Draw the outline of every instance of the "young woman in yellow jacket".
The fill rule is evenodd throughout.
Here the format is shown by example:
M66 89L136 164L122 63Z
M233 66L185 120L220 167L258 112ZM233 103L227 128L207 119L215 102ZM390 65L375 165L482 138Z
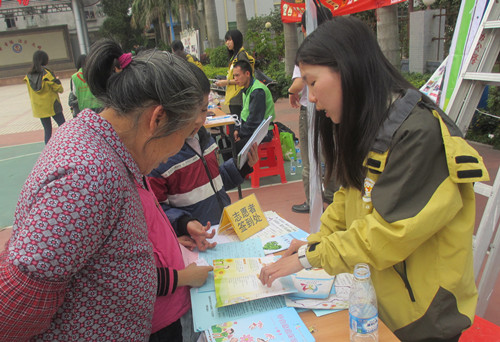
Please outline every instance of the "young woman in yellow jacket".
M51 116L60 127L65 121L59 94L63 92L63 87L60 81L51 70L45 67L49 63L49 58L46 52L39 50L33 54L33 66L29 73L25 76L24 81L26 82L31 102L33 114L34 118L40 118L42 124L44 128L45 136L44 140L46 145L52 134Z
M458 341L462 332L472 324L477 300L477 293L473 274L472 241L475 219L475 203L473 182L488 180L488 175L481 157L462 137L459 129L439 108L404 79L384 56L371 30L358 19L351 17L338 17L321 25L305 39L297 53L296 63L309 90L309 100L315 104L317 111L314 116L314 148L317 161L321 144L326 166L326 180L333 176L341 187L335 194L333 202L322 215L319 233L309 235L307 242L295 240L285 255L277 262L263 268L259 279L268 286L277 278L311 267L320 267L332 275L352 271L357 263L369 263L379 306L379 318L403 341Z
M229 30L225 36L225 42L230 58L228 73L226 79L218 81L214 84L221 87L226 87L225 100L225 104L229 105L230 113L240 115L242 108L242 91L243 87L237 85L233 77L233 67L236 62L240 60L246 60L252 67L252 74L254 70L255 62L255 58L247 53L243 46L243 34L238 30Z

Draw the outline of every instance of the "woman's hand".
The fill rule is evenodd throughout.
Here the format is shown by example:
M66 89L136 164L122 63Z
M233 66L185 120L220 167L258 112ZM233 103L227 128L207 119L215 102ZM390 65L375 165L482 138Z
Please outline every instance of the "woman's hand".
M308 243L305 241L300 240L296 239L293 239L290 244L289 248L283 253L283 257L285 257L293 254L297 252L299 248L303 245L305 245Z
M228 85L228 81L226 80L219 80L215 82L215 85L219 87L224 87Z
M263 285L268 285L266 286L271 287L272 283L278 278L292 274L297 272L303 269L297 254L293 254L288 256L283 257L276 262L270 265L263 267L260 274L259 278Z
M199 266L194 263L190 263L186 268L182 270L178 270L178 282L177 286L184 286L199 287L203 285L206 281L209 272L213 270L213 266Z
M257 143L254 143L251 147L248 153L248 158L247 162L250 167L254 167L252 166L255 165L259 159L258 154L258 147Z
M178 243L185 247L191 251L196 247L196 242L190 237L186 235L185 235L178 237Z
M210 243L206 240L213 238L215 234L215 229L210 234L208 231L211 225L209 221L205 227L197 220L193 220L188 222L187 226L187 230L189 234L196 244L196 245L200 251L204 251L209 248L212 248L216 246L216 242Z

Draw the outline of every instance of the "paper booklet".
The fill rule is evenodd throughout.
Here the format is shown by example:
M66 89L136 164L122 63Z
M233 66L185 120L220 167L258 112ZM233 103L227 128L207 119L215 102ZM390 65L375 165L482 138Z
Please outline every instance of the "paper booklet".
M213 267L216 298L216 307L220 307L262 298L292 293L297 292L290 276L280 278L274 281L271 287L262 284L259 278L260 272L263 266L272 263L278 259L274 256L266 256L262 257L223 259L213 260Z
M245 164L248 158L248 153L251 147L254 143L260 144L266 135L269 129L269 125L272 120L272 116L270 116L265 120L261 122L261 123L254 132L248 141L239 153L237 157L237 165L240 170L244 164Z
M343 273L336 275L334 284L327 299L318 299L312 298L302 299L290 296L285 296L286 305L289 307L308 309L348 309L349 293L353 276L349 273Z
M318 299L326 299L330 294L334 282L335 276L330 275L320 268L316 268L309 270L302 270L298 273L292 274L292 278L294 285L299 292L287 296L290 298L297 299L313 298Z
M242 341L265 342L284 341L311 342L315 340L294 308L282 308L255 315L246 317L211 326L211 328L205 331L206 340L210 342L225 342Z

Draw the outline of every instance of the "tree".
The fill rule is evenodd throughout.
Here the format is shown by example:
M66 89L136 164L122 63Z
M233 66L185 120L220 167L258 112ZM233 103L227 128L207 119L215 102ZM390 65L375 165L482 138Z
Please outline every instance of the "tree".
M236 16L236 20L238 29L243 35L244 39L246 39L247 27L248 27L246 10L244 0L236 0L235 2Z
M391 64L398 70L400 70L401 57L399 41L398 20L397 14L398 8L397 4L389 6L383 7L376 9L377 21L377 39L382 51Z
M181 30L183 31L187 29L187 27L188 29L186 20L187 16L187 13L185 0L180 0L176 3L178 4L179 17L181 25Z
M148 27L157 20L160 31L161 40L164 44L168 44L168 33L166 28L165 19L169 12L168 4L161 0L133 0L131 10L132 8L132 25L139 27Z
M217 13L216 11L215 0L204 0L205 17L207 26L207 34L209 43L209 47L214 48L220 45L219 37L218 24Z
M99 31L99 36L104 37L111 38L119 42L125 50L130 50L134 45L141 41L141 37L142 29L134 29L131 25L131 18L128 13L132 0L126 1L102 0L101 3L103 7L103 11L107 17Z
M287 75L292 75L295 63L295 56L298 49L298 41L296 23L283 23L285 46L285 70Z

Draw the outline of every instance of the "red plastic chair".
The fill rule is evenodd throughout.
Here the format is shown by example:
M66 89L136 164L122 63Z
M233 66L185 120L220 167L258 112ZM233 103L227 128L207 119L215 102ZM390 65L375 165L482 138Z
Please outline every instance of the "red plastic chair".
M281 183L287 183L284 167L284 162L280 140L278 127L274 123L273 136L272 141L261 143L258 147L258 152L259 160L253 167L254 171L249 175L251 179L251 188L259 188L260 178L275 175L279 175L281 179Z
M500 341L500 327L476 315L474 319L473 325L468 329L463 332L458 342L487 342Z

